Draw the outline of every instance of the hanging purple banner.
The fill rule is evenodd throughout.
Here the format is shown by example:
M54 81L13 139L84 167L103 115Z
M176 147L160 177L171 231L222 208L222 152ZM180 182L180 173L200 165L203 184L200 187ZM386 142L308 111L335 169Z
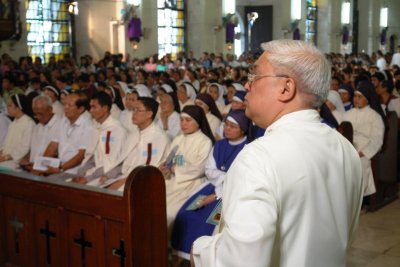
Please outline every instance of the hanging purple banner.
M226 43L232 43L234 42L235 32L234 27L235 29L235 24L231 22L228 22L226 25Z
M382 29L380 36L380 41L381 45L386 45L387 39L387 28L383 28L385 29Z
M348 27L344 26L342 30L342 44L345 45L348 43L349 39L349 31Z
M129 21L128 28L128 37L130 41L134 41L139 42L142 35L141 24L141 20L138 18L133 18Z
M301 37L299 28L296 28L293 32L293 40L300 40Z

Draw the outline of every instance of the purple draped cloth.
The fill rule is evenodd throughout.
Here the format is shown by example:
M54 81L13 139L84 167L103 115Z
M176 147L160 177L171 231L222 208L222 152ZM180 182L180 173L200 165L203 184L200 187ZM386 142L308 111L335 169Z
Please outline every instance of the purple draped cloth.
M130 41L139 41L141 36L142 36L141 24L141 20L138 18L133 18L129 21L128 28L128 37Z
M344 25L342 32L342 44L346 45L348 43L349 39L349 29L345 26Z
M387 31L386 29L382 29L380 36L380 41L381 45L386 45L387 39Z
M300 40L301 36L300 37L300 32L299 28L296 28L293 32L293 40Z
M230 22L228 22L226 26L226 43L232 43L234 42L235 32L234 27L235 29L235 24L234 24Z

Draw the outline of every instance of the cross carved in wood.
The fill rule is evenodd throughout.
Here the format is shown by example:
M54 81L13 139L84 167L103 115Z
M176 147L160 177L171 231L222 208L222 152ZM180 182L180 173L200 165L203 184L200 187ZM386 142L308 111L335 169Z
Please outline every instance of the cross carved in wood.
M88 248L92 248L92 243L89 241L85 240L85 234L84 229L81 229L80 232L80 238L74 238L74 243L80 246L81 248L81 266L84 267L86 266L85 255L85 251L86 247Z
M125 265L126 252L125 249L124 244L124 240L120 240L120 244L119 248L113 248L112 251L112 255L120 257L120 267L124 267Z
M47 219L45 222L45 227L44 229L40 229L40 234L45 236L46 238L46 248L47 260L47 264L51 264L51 253L50 238L55 238L56 236L56 234L55 233L50 231L49 227L49 223Z
M16 254L19 254L20 250L19 241L19 232L22 228L23 230L24 224L21 222L20 222L17 216L13 216L15 217L10 221L9 220L10 225L14 228L15 238L15 250Z

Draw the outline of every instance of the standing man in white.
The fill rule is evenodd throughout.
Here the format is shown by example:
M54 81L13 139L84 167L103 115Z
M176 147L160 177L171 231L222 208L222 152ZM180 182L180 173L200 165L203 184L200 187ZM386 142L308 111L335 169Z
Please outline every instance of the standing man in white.
M222 218L220 224L220 233L211 237L201 237L194 242L192 252L192 266L223 267L246 266L259 267L273 266L320 267L331 267L346 266L346 251L356 230L362 199L361 163L358 154L351 144L335 130L321 123L316 109L325 101L329 90L330 76L330 65L321 52L315 48L301 41L279 40L263 44L264 51L253 67L246 86L246 115L260 127L266 128L265 135L246 146L239 154L228 172L223 191Z
M393 54L392 60L391 62L391 66L392 68L395 64L396 65L400 67L400 44L397 48L397 52Z

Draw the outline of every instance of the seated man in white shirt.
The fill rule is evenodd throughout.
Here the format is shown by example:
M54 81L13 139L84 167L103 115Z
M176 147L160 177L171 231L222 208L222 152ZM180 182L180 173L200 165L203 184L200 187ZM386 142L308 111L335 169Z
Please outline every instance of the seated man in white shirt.
M108 179L116 178L119 179L108 188L112 189L123 189L126 179L133 169L141 165L150 165L158 167L165 159L168 148L170 141L166 133L153 122L157 113L158 107L158 103L153 98L145 97L139 97L139 99L135 102L133 110L132 122L138 126L139 132L139 137L136 132L130 134L125 145L123 156L122 154L123 163L110 171L99 180L99 184L109 183Z
M23 158L20 162L20 166L24 169L30 172L39 173L33 169L34 162L40 157L43 156L51 141L55 139L59 133L60 129L61 118L54 114L52 106L52 101L50 97L46 95L41 95L34 98L32 102L32 108L36 118L39 123L35 125L34 129L33 129L30 147L30 153Z
M45 153L45 156L52 157L58 156L60 163L59 167L50 167L43 173L46 175L50 175L59 174L56 176L51 176L54 178L65 179L75 175L85 157L85 153L90 154L92 151L91 141L93 133L93 126L92 121L89 117L84 115L88 105L87 99L83 93L72 93L66 97L65 112L65 117L62 122L60 128L59 135L53 139Z
M96 121L97 139L97 143L95 147L94 154L78 171L78 177L73 178L73 182L84 184L91 180L92 180L101 176L120 163L119 158L122 153L123 146L127 136L127 132L123 125L116 119L112 116L110 114L112 103L112 99L106 92L99 92L94 95L90 101L90 111L92 118Z

